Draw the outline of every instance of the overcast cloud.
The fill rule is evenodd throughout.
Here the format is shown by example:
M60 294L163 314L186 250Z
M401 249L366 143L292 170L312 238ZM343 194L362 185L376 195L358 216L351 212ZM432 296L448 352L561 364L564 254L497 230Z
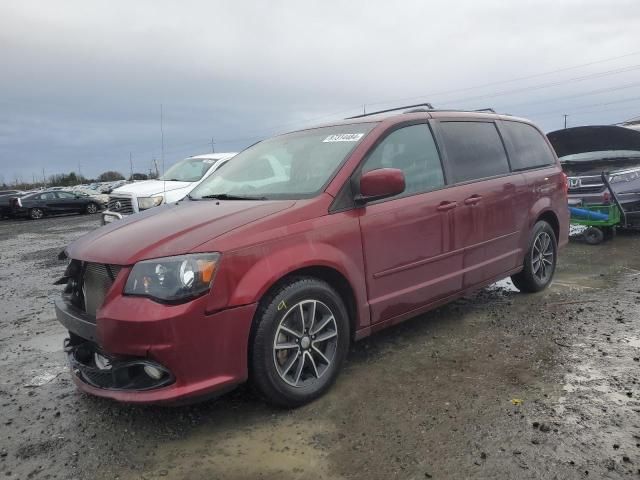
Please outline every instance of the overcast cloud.
M128 174L131 151L136 171L148 171L153 157L160 158L160 103L164 110L165 153L167 165L185 156L210 151L213 136L217 151L238 150L269 134L359 113L365 103L370 110L429 100L437 107L478 108L487 107L531 118L548 131L562 127L563 113L569 114L569 125L618 122L640 114L640 45L637 41L640 12L637 0L601 1L383 1L180 1L4 0L0 7L0 181L31 180L32 176L77 170L91 177L111 168ZM595 64L548 75L444 94L440 93L528 76L590 62Z

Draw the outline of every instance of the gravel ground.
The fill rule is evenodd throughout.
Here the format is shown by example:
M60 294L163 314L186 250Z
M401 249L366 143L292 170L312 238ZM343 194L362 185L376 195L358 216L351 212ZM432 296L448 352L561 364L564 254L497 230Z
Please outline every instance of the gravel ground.
M76 216L30 221L0 221L0 246L0 478L69 479L288 479L561 478L632 478L640 476L640 236L626 234L595 248L575 240L562 252L558 273L552 287L537 295L522 295L507 280L438 310L385 331L354 345L339 381L327 395L312 404L293 411L278 410L265 405L245 388L204 404L172 408L127 406L79 394L69 377L61 344L66 332L56 323L51 302L61 289L52 285L65 268L55 257L65 244L99 225L98 217Z

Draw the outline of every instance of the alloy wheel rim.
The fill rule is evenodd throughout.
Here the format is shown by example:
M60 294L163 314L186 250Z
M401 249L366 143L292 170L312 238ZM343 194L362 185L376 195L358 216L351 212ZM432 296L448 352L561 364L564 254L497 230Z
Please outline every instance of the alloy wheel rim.
M39 209L34 209L32 212L32 217L38 219L40 219L42 216L42 211Z
M95 213L97 210L95 205L93 204L89 204L87 208L88 212L91 213Z
M541 232L536 238L533 244L531 257L532 267L532 271L534 275L539 281L543 283L549 280L553 272L554 256L553 242L550 236L547 232Z
M316 382L326 373L332 364L336 355L338 339L338 330L334 314L328 306L321 301L308 299L298 302L287 311L278 324L273 344L273 358L277 372L281 379L289 385L295 387L304 387Z

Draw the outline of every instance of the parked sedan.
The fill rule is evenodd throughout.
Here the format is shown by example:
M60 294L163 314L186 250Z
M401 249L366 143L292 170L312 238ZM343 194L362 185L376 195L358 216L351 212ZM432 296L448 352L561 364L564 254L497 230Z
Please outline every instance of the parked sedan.
M27 195L13 199L11 204L12 216L19 216L28 217L32 219L40 219L46 215L50 215L70 213L83 213L92 214L96 213L106 205L94 197L84 194L65 191L47 191Z
M86 187L74 187L71 191L71 193L76 194L84 195L94 197L100 205L104 205L106 207L108 203L109 197L108 195L95 190L90 189Z

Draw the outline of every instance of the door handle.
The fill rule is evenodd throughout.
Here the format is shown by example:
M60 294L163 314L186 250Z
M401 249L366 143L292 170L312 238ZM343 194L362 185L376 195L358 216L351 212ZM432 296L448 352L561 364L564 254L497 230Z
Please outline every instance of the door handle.
M448 202L447 201L440 203L440 204L437 208L438 211L447 211L456 208L458 204L454 201Z
M467 205L474 205L480 202L482 198L480 195L472 195L472 196L464 200L464 204Z

